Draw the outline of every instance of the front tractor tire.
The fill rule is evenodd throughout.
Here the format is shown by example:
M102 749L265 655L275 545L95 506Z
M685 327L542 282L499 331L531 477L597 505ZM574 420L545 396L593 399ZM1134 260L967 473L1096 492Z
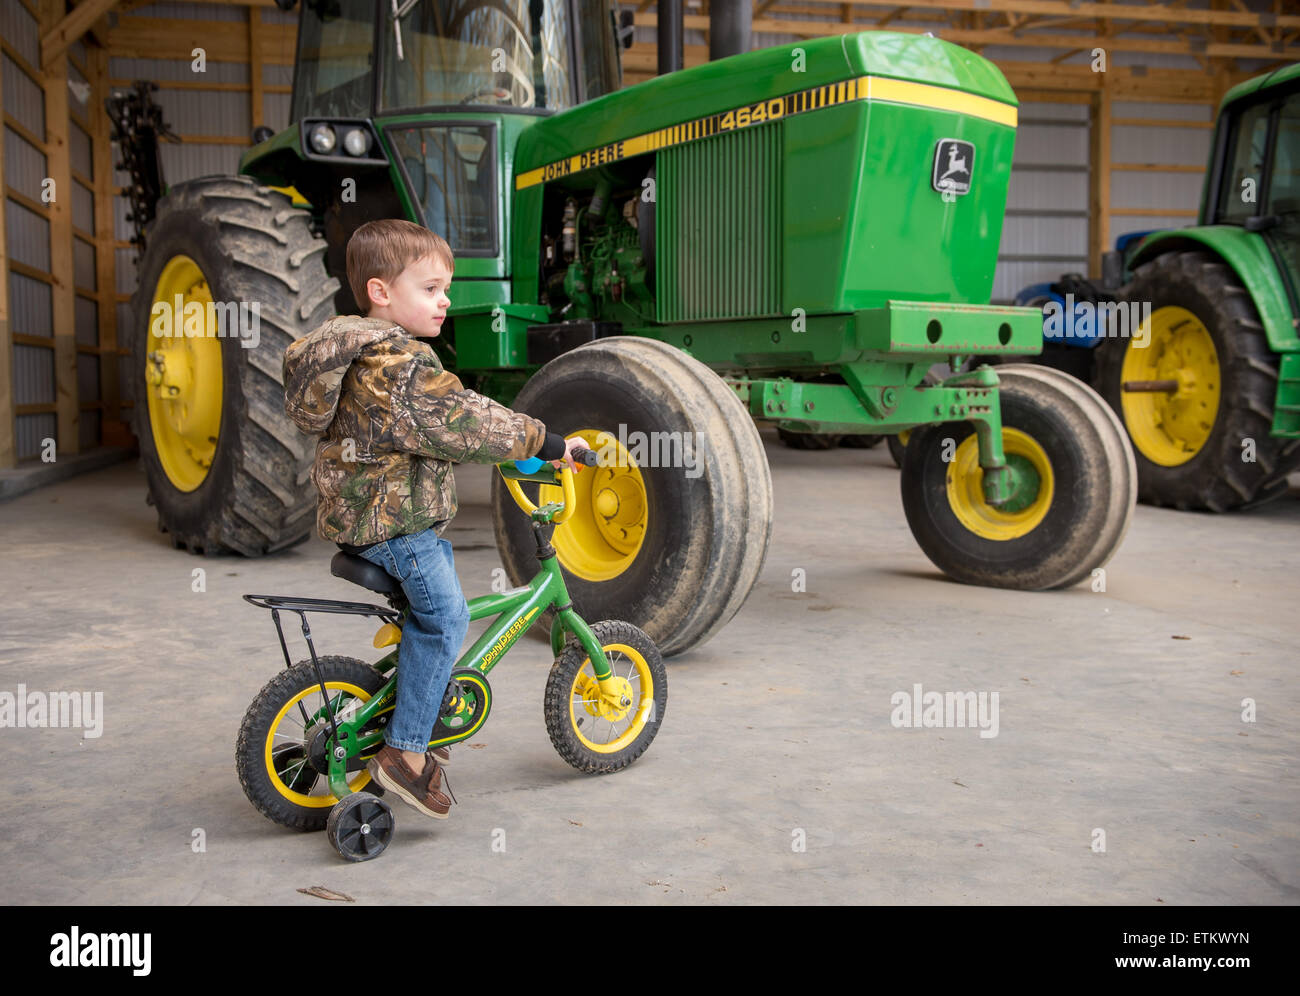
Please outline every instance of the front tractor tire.
M738 611L759 575L770 540L773 504L771 478L760 434L741 400L709 367L672 346L646 337L614 336L588 343L554 358L530 378L512 405L568 437L580 434L606 465L584 468L574 477L578 503L572 519L556 528L552 541L577 613L586 619L621 618L645 631L665 656L680 653L709 639ZM521 514L499 474L492 475L492 514L498 549L511 583L521 585L537 573L536 545L528 518ZM536 504L562 500L558 488L523 483L524 494ZM685 444L690 439L691 467L684 466Z
M1287 491L1287 475L1300 464L1300 441L1270 437L1279 373L1278 357L1270 350L1258 313L1247 290L1227 265L1203 251L1170 252L1140 266L1122 295L1126 302L1151 306L1148 336L1109 339L1099 344L1095 387L1121 417L1135 450L1141 501L1151 504L1219 512L1276 498ZM1154 387L1167 384L1175 390L1124 390L1124 385Z
M1030 364L1010 364L997 366L1004 453L1019 483L1010 503L991 507L983 498L976 436L971 422L935 423L913 429L905 450L900 480L904 510L915 539L931 561L956 581L984 586L1032 590L1067 588L1088 577L1109 560L1122 541L1136 503L1137 477L1130 445L1116 416L1093 390L1061 371Z
M254 557L288 547L311 535L316 497L308 476L314 455L312 443L285 416L281 360L288 345L331 317L338 282L325 271L326 243L311 232L309 213L292 207L289 198L242 176L205 177L171 187L146 233L146 251L139 266L128 338L134 428L160 530L169 534L174 547L207 554L235 552ZM243 326L235 315L243 304ZM225 315L225 327L211 319Z

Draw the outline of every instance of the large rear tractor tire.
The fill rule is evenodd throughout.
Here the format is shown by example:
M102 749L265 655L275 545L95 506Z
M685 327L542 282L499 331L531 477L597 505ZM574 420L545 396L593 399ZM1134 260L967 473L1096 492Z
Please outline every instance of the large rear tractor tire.
M647 338L616 336L586 344L552 359L528 381L511 406L543 421L551 431L584 437L605 465L586 468L576 475L577 505L573 517L555 530L552 541L577 613L588 619L621 618L646 631L665 657L704 643L735 615L758 577L769 544L773 513L772 484L763 445L754 422L736 394L707 366L668 344ZM521 513L498 474L492 482L492 518L501 559L513 584L522 585L537 572L536 546L528 518ZM562 500L558 488L524 483L524 494L535 503Z
M1141 500L1150 504L1219 512L1272 499L1287 492L1287 475L1300 465L1300 441L1270 437L1279 373L1278 357L1269 348L1260 317L1247 290L1226 264L1205 252L1170 252L1138 267L1123 294L1124 302L1151 306L1149 326L1126 338L1111 338L1098 345L1096 388L1121 417L1135 451ZM1176 390L1123 390L1143 382L1148 388L1160 383L1176 385Z
M170 534L174 547L207 554L233 551L253 557L285 548L310 536L317 497L308 477L315 447L285 416L281 360L288 345L331 317L338 282L325 271L326 242L311 233L309 212L292 207L288 197L239 175L203 178L171 187L146 234L147 251L140 263L128 340L134 428L148 482L148 501L157 508L159 529Z
M1110 559L1126 533L1137 496L1137 478L1131 449L1116 416L1092 389L1058 370L1027 364L1010 364L997 367L1005 454L1020 483L1011 501L1001 507L988 506L983 497L976 439L972 423L938 423L914 428L907 445L900 479L904 510L918 544L936 566L958 582L1031 591L1068 587L1088 577Z

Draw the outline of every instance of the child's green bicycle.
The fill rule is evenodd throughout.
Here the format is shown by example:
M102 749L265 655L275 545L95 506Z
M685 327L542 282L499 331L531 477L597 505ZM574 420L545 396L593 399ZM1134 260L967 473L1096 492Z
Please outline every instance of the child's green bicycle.
M237 771L246 795L264 817L303 832L325 829L330 842L344 859L361 862L381 855L393 837L394 815L365 766L383 744L384 728L395 706L400 630L410 608L398 581L367 560L341 552L332 559L331 573L386 596L389 608L363 603L269 595L244 595L245 600L271 611L287 666L258 693L244 717L237 743ZM523 473L512 464L497 464L514 499L531 518L541 570L526 586L468 600L471 620L496 615L497 619L456 663L429 748L465 741L483 728L493 701L487 676L521 634L551 606L557 611L549 634L555 658L544 693L544 718L553 745L564 760L586 773L609 773L628 766L648 748L663 720L667 696L666 672L656 645L643 631L626 621L608 620L589 625L574 612L550 538L555 528L573 515L575 496L571 470L546 464L533 473ZM373 645L394 648L374 665L349 657L316 655L306 616L310 612L355 614L383 620ZM291 665L280 618L280 611L297 613L311 658ZM523 493L520 480L562 488L563 505L552 501L537 507ZM574 453L580 463L595 465L594 452Z

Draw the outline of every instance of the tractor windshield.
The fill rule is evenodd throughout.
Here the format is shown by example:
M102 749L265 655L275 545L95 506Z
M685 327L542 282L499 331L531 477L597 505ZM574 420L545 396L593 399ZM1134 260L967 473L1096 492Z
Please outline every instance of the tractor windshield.
M353 118L370 116L373 97L373 52L375 5L371 0L304 0L298 37L298 49L291 112L291 121L316 116Z
M383 8L381 38L383 75L380 100L382 109L484 104L500 107L558 110L575 104L575 41L569 0L393 0Z

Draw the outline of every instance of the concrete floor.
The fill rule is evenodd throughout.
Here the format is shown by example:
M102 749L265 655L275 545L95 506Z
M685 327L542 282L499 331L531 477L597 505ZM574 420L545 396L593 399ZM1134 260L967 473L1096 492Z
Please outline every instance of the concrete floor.
M1139 507L1125 544L1109 566L1106 592L1023 593L967 587L944 580L914 545L898 499L898 476L884 449L801 452L785 449L766 431L778 515L763 576L744 607L716 639L669 661L670 701L660 735L644 757L616 776L582 776L558 758L544 730L540 702L551 658L543 634L529 635L492 674L495 711L477 740L454 750L452 818L435 824L397 801L397 838L379 861L345 865L320 834L300 835L266 822L244 798L233 767L236 733L249 701L282 664L270 615L241 601L245 592L370 599L327 571L334 547L317 539L270 559L196 558L172 550L144 499L144 477L133 462L94 472L0 504L0 529L6 541L0 605L0 689L103 691L103 736L89 740L73 729L0 729L10 760L0 821L0 903L323 904L295 890L320 884L364 903L946 903L1291 904L1300 901L1300 792L1297 787L1297 539L1300 493L1253 512L1218 517ZM982 739L976 729L899 729L890 724L892 693L923 690L999 692L999 735ZM466 594L488 592L497 560L486 502L490 467L459 468L461 511L449 534ZM317 647L372 659L370 620L314 618ZM206 593L191 591L193 568L206 568ZM1256 700L1257 722L1241 721L1243 698ZM806 570L807 592L791 591L793 569ZM191 848L196 828L206 836L206 851Z

